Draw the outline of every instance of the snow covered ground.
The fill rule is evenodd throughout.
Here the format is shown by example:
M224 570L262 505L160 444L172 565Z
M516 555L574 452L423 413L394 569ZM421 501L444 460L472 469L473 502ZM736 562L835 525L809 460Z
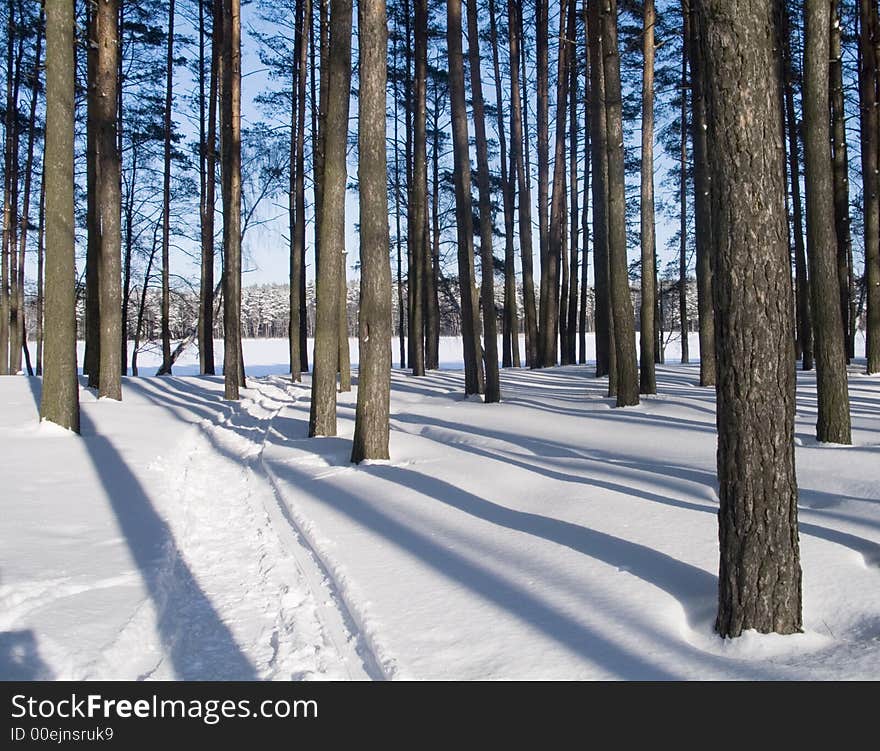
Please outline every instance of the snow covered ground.
M818 445L813 438L816 407L814 374L799 374L797 438L805 633L788 637L756 635L723 642L712 633L717 581L714 391L697 387L697 365L668 364L658 371L659 394L634 408L616 411L590 366L504 372L502 405L462 400L463 374L445 369L417 379L398 371L393 376L391 462L355 467L348 463L356 393L339 395L339 438L307 439L308 386L285 379L286 341L245 343L250 380L240 405L222 401L222 377L127 378L122 403L100 400L81 388L83 438L37 423L38 378L0 378L0 678L339 679L415 678L878 679L880 669L880 378L851 373L854 447ZM440 360L453 367L460 358L455 341L445 341Z

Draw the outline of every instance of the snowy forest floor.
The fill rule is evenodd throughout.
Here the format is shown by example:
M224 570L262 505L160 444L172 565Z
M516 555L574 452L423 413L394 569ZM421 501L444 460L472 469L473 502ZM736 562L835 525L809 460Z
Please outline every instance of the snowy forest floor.
M97 399L82 388L82 439L37 421L40 381L20 376L0 380L0 679L504 679L880 679L880 378L861 376L856 362L850 378L854 446L817 445L815 374L799 373L796 429L805 633L788 637L755 635L725 642L713 634L718 562L714 390L698 387L698 365L664 365L658 371L658 393L635 408L616 410L591 366L503 372L503 403L491 406L463 399L463 373L442 370L419 379L393 372L391 462L354 466L349 463L356 391L339 397L339 438L307 439L309 387L277 374L251 378L240 405L223 401L222 377L126 378L123 403Z

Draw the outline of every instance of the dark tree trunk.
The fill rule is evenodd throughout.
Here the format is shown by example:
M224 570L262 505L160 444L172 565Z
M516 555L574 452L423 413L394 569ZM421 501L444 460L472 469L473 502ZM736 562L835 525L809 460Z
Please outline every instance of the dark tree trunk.
M654 135L654 27L656 19L654 0L644 0L643 33L642 141L640 220L641 236L641 298L640 321L640 394L656 394L654 317L655 313L655 261L654 172L653 139Z
M805 13L804 93L803 100L804 123L807 247L810 270L816 357L818 404L817 437L819 441L846 444L851 443L844 334L838 285L837 242L835 231L834 181L829 124L830 4L825 0L806 0Z
M44 251L45 231L45 186L46 176L44 159L41 183L40 200L38 211L37 264L36 317L35 325L36 331L36 375L40 377L43 373L44 325L44 279L45 257Z
M97 168L99 163L98 146L98 136L96 124L97 100L96 76L97 48L92 42L96 35L96 11L93 3L86 3L86 19L88 42L86 53L87 80L86 151L86 226L87 230L85 308L84 328L85 344L83 371L88 377L88 387L97 388L99 384L100 350L100 286L99 277L101 240L97 201Z
M583 55L584 73L584 130L585 134L584 153L584 180L582 212L582 262L579 321L578 364L587 364L587 335L588 275L589 233L589 213L590 177L592 158L590 143L590 131L591 63L587 30L589 21L589 12L587 0L582 1L582 15L585 34Z
M170 341L171 337L170 328L170 221L171 199L171 154L174 58L174 38L175 0L169 0L169 15L167 45L165 102L164 107L163 198L162 253L162 283L161 328L162 352L163 364L156 375L170 375L172 370ZM228 95L224 86L224 93Z
M537 205L539 236L539 254L541 275L539 303L538 344L538 367L544 367L555 364L555 346L550 347L550 341L553 334L557 297L551 311L552 285L553 275L550 269L550 242L548 222L549 188L549 13L549 0L536 0L536 32L536 78L537 110L536 115L537 145L538 194ZM553 350L552 362L548 362L548 348Z
M533 274L533 249L531 207L531 191L528 171L524 162L524 150L528 152L527 139L525 149L523 128L524 114L519 75L520 57L518 25L521 21L521 5L513 0L508 0L508 18L511 82L511 168L518 181L518 206L520 247L521 257L526 350L526 364L533 368L538 367L538 337L537 314Z
M639 383L634 330L634 317L628 277L626 237L625 167L624 163L621 84L617 34L617 0L607 0L602 11L603 61L605 80L605 109L607 129L608 195L608 258L615 354L617 407L630 406L639 404Z
M46 6L46 130L44 153L46 178L46 334L44 360L45 369L40 408L40 417L75 432L79 432L79 412L76 356L75 283L74 150L74 107L75 77L74 38L75 29L74 2L49 2Z
M484 388L484 375L478 334L479 328L479 310L476 298L474 263L471 183L462 45L461 0L447 0L447 33L449 64L449 81L452 110L453 140L459 278L462 314L462 329L466 395L482 393Z
M223 202L223 243L225 260L223 276L224 328L224 353L225 399L239 400L239 390L244 383L244 373L241 344L241 85L240 0L223 0L222 125L221 145Z
M880 205L878 177L880 166L880 121L877 96L878 76L877 46L880 30L878 26L877 7L873 0L860 0L860 33L859 37L860 59L859 82L861 113L861 154L863 186L865 254L865 276L867 295L866 349L868 374L880 372Z
M794 445L795 383L790 272L785 225L779 86L775 73L772 3L761 0L696 0L701 31L701 58L706 64L706 96L715 258L714 296L718 339L717 401L720 551L719 602L716 629L722 637L737 637L744 631L794 633L801 629L801 572L799 563Z
M341 280L344 276L345 216L345 195L347 179L346 158L351 74L351 49L352 7L351 0L331 0L330 17L330 46L327 58L328 71L326 124L324 134L324 151L323 194L319 218L321 245L317 277L317 302L314 362L309 436L336 436L336 376L340 355L339 326Z
M361 289L359 319L359 343L360 361L355 428L351 461L389 459L390 364L392 331L391 310L391 277L389 259L389 235L387 205L386 126L385 96L386 86L387 25L384 0L360 0L358 7L360 54L359 66L360 86L358 125ZM419 7L428 7L417 0L417 30Z
M483 331L485 382L484 399L486 403L499 402L501 398L499 376L497 338L497 318L494 295L493 225L487 143L480 65L479 36L476 4L473 0L467 3L468 31L468 49L477 159L477 174L480 220L481 298L483 317Z
M213 294L214 286L216 175L217 135L216 130L222 36L222 4L215 0L212 27L210 77L208 88L207 122L204 149L204 198L202 206L201 246L200 311L201 316L199 341L200 369L203 374L215 374L213 330L214 326L214 303Z
M679 313L681 336L681 364L689 364L689 345L688 336L689 330L687 296L688 283L687 272L687 248L688 226L687 214L688 202L688 154L687 150L688 128L688 56L690 41L689 27L692 22L689 1L683 0L682 8L684 24L682 45L681 87L680 138L680 227L679 268Z
M802 370L812 370L814 358L809 284L807 274L807 264L803 230L803 211L800 180L800 169L798 135L798 124L795 113L794 92L795 81L792 60L790 29L790 11L784 0L779 1L782 28L780 34L782 45L786 128L788 143L789 175L792 200L795 261L796 291L797 350L802 360Z
M434 87L432 122L432 194L431 229L432 239L430 258L431 267L430 276L431 287L428 294L427 307L425 356L426 369L437 369L439 365L439 340L440 324L439 301L439 269L440 257L439 253L440 239L439 204L440 183L439 160L439 135L440 131L439 120L440 99L439 86L435 80Z
M577 7L576 0L571 0L570 5L566 37L568 62L569 127L569 159L570 223L569 246L570 260L568 286L567 319L565 325L565 336L562 346L562 363L573 364L577 361L576 342L578 315L579 217L578 205L578 135L579 127L577 109L578 77L577 42Z

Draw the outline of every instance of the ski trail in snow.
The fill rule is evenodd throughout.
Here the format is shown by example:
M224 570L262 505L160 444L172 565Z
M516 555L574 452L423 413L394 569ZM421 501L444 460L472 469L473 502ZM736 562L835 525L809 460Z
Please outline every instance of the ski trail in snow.
M350 678L357 680L367 679L384 680L388 678L343 593L344 589L338 582L290 511L274 474L264 460L264 455L274 421L285 407L298 399L287 382L282 383L283 395L280 401L264 391L267 384L278 390L279 385L272 383L272 376L258 382L256 390L261 394L260 407L270 411L261 440L257 459L262 472L272 487L274 503L267 504L266 510L283 543L297 561L301 574L319 601L318 615L325 627L325 633L344 657ZM326 595L323 600L319 596L322 591Z

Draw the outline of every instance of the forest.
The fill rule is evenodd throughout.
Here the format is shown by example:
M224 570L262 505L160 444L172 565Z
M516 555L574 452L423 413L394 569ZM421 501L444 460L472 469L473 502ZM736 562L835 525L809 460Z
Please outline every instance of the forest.
M83 0L0 0L4 61L2 266L0 273L0 444L5 450L10 552L0 558L0 677L322 678L875 678L880 675L877 420L880 408L880 30L876 0ZM70 616L83 632L80 646L63 647L55 635L50 584L124 591L106 609L134 613L104 638L85 604ZM69 531L44 532L20 504L27 498L54 520L70 484L83 506ZM106 543L108 554L65 575L64 556ZM498 623L499 639L491 648L472 641L481 624ZM640 600L659 620L641 619Z

